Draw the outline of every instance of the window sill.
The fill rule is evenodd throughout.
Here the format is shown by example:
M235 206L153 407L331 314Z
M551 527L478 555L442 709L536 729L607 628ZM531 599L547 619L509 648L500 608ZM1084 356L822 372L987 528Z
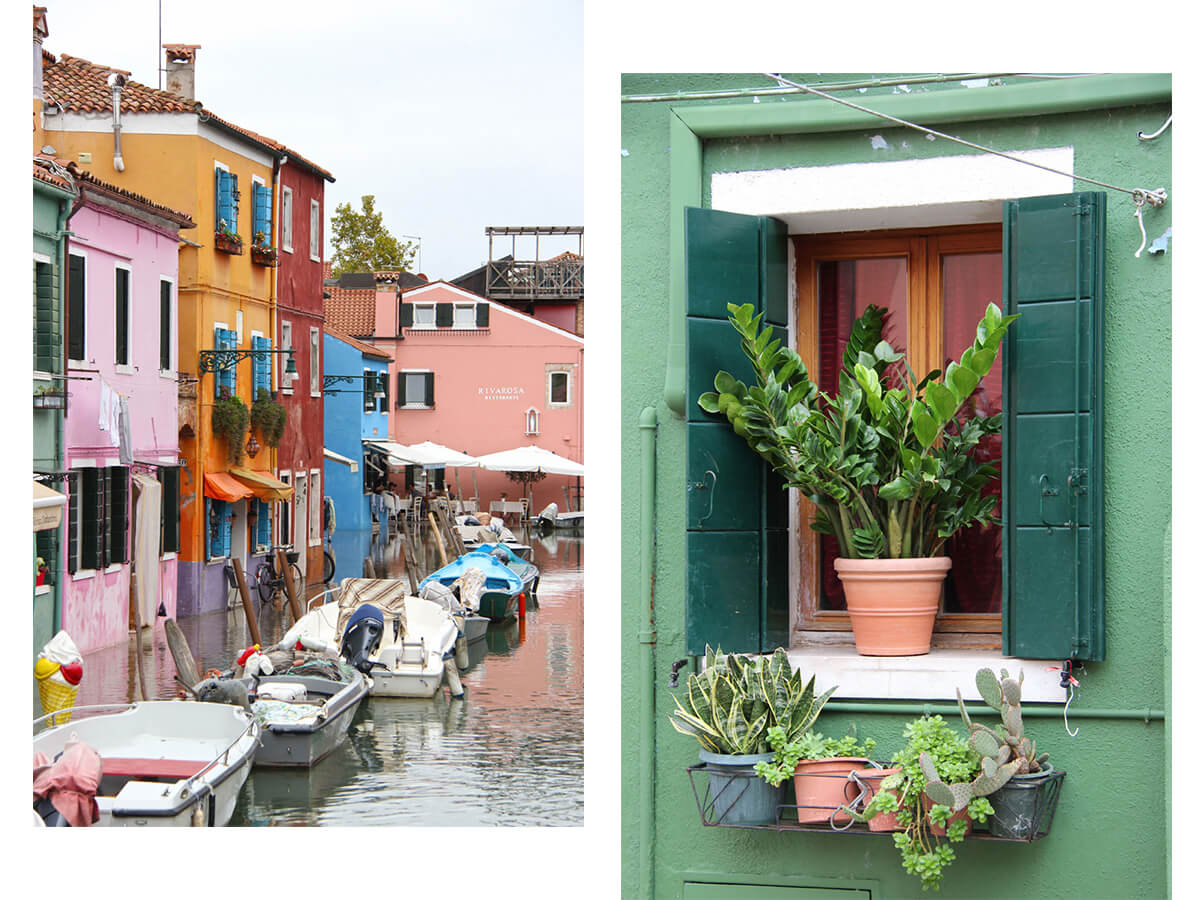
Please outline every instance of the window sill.
M423 404L404 404L397 408L400 410L429 410L434 409L437 407Z
M965 701L982 701L975 687L975 673L979 668L1006 669L1015 676L1023 669L1025 676L1021 698L1027 702L1064 702L1065 694L1059 683L1059 668L1062 661L1021 659L1002 656L999 650L972 650L935 648L925 655L906 657L877 657L859 656L853 647L805 647L789 649L788 656L792 666L801 670L805 676L816 675L815 690L819 692L838 685L833 699L906 699L952 701L956 699L955 688L961 689Z
M169 551L160 555L160 561L166 561L175 560L177 557L177 553L174 551Z
M40 596L49 595L52 591L52 585L48 584L44 584L35 586L34 596Z
M114 368L115 374L126 374L130 375L134 374L134 368L132 365L124 364L116 364Z
M166 370L160 369L159 372L160 378L167 380L178 381L177 372L173 370Z

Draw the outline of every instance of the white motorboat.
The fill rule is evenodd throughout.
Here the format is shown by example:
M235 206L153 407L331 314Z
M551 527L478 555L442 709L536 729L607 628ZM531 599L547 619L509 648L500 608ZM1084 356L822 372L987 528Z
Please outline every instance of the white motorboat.
M365 660L368 665L371 696L421 698L432 697L447 676L454 694L462 693L457 683L457 670L447 672L447 662L453 663L460 634L459 625L442 604L407 595L400 581L389 579L344 579L340 591L339 603L327 603L314 609L300 619L285 635L279 646L293 646L299 640L306 645L324 645L328 653L346 655L350 652L343 640L356 612L364 607L373 607L382 623L377 647L365 649Z
M46 768L35 767L35 794L42 784L42 817L56 818L53 808L56 792L79 795L68 780L79 775L78 771L56 773L55 766L68 763L81 743L99 754L100 772L92 782L99 818L93 824L105 826L227 826L239 793L249 773L259 745L260 727L245 709L229 705L176 700L154 701L73 708L70 722L38 731L39 725L49 725L58 713L35 719L33 745L35 762L45 762Z

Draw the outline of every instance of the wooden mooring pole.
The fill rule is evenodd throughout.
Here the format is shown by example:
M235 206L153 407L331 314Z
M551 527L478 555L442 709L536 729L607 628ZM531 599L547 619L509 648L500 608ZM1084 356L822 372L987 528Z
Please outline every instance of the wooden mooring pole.
M301 616L300 609L296 594L296 589L287 557L284 549L277 549L276 554L277 565L282 574L293 618L293 622L298 621Z
M248 627L252 641L261 647L263 646L255 614L251 600L241 560L234 555L233 566L238 588L240 593Z

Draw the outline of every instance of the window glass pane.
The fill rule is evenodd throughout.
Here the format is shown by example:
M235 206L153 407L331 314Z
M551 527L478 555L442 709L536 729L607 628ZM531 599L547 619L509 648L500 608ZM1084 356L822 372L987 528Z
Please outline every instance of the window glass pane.
M433 304L415 304L413 308L413 327L435 327L435 309Z
M1001 305L1002 261L1000 252L946 255L942 257L943 345L942 364L957 358L975 340L977 325L990 301ZM981 525L961 531L945 545L953 564L945 585L943 612L948 613L1001 613L1001 528L995 525ZM1001 360L998 355L992 368L965 404L958 417L961 421L970 416L992 416L1001 413ZM975 449L976 461L992 461L999 469L1001 454L1001 434L987 435ZM999 516L1000 481L998 477L984 489L984 496L996 496L997 504L993 514Z
M897 350L907 349L908 335L907 259L900 258L834 260L819 262L817 268L818 321L819 358L816 372L819 389L832 394L837 392L843 352L854 322L870 304L886 308L883 337ZM832 562L839 554L836 538L821 534L820 539L820 591L819 610L845 610L844 593Z
M453 327L458 328L475 328L475 309L474 304L456 304L454 308L453 323Z
M564 372L553 372L551 375L551 402L556 403L564 403L568 402L568 374Z
M404 401L406 405L424 405L425 401L425 381L428 376L424 373L407 373L405 380L405 396Z

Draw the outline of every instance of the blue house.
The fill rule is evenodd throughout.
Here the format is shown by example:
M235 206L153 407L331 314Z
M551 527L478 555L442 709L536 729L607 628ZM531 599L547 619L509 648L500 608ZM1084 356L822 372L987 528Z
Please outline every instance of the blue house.
M389 404L387 370L392 355L383 350L326 327L324 339L324 446L327 452L350 460L352 464L326 466L325 493L333 501L336 520L333 542L337 563L336 578L361 576L362 560L371 553L372 523L370 495L376 481L384 478L387 473L376 470L370 461L364 459L364 440L386 440L388 436L388 414Z

